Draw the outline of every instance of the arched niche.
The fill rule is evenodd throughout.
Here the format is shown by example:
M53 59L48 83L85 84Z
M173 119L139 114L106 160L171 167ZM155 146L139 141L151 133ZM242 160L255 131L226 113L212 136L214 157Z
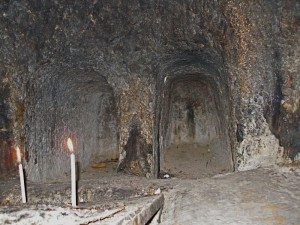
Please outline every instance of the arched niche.
M104 77L93 71L77 69L64 70L52 72L48 75L42 76L35 85L36 89L31 104L27 109L26 118L26 148L28 152L27 167L28 175L29 179L36 181L54 179L70 172L69 159L69 154L66 144L66 140L69 136L73 139L76 153L76 158L82 170L89 166L93 163L118 158L118 141L117 114L114 94L112 89Z
M184 178L198 178L228 172L234 170L235 158L232 147L232 130L230 93L229 93L226 74L220 61L214 60L208 55L181 55L169 61L160 73L157 88L154 141L154 157L155 163L154 173L158 176L166 173Z

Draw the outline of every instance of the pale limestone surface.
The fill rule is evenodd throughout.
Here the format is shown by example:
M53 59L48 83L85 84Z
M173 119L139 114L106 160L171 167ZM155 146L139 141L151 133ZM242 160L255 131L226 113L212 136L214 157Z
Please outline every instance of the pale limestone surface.
M300 170L292 171L288 168L282 169L272 169L261 169L218 176L218 177L195 180L178 180L175 188L165 194L165 204L162 219L164 225L181 225L185 224L210 225L233 225L237 224L250 225L300 225Z

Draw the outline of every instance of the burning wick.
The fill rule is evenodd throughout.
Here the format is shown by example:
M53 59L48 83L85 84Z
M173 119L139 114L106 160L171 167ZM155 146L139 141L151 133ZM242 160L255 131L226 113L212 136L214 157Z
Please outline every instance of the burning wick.
M19 170L20 182L21 188L22 202L25 203L27 202L26 198L25 185L24 174L23 167L21 161L21 153L19 147L16 147L17 159L17 161L19 165Z
M68 137L67 144L69 149L71 153L71 191L72 195L71 196L72 205L74 208L77 204L76 203L76 174L75 159L75 155L74 153L72 140L69 138Z

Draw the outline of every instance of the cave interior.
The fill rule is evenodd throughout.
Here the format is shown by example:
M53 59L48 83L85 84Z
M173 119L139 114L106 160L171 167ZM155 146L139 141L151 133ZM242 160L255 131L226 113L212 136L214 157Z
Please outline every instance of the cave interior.
M0 207L20 204L16 147L20 147L29 200L33 203L65 204L69 192L70 166L70 152L67 146L67 137L72 139L75 151L79 203L95 204L102 200L125 200L137 195L132 189L145 193L151 182L157 182L154 189L169 189L168 182L196 182L221 176L242 176L242 172L271 167L299 174L300 154L300 54L300 4L297 0L287 1L274 1L242 2L217 0L211 1L103 1L22 1L10 0L0 4L0 182ZM155 224L152 216L161 210L166 221L174 215L160 205L144 222ZM293 222L299 222L296 215L300 211L294 208L287 216ZM60 200L53 200L51 192L55 189L59 190ZM293 190L298 202L295 207L299 207L299 191ZM91 183L104 186L99 189L92 187ZM170 206L166 198L164 205Z

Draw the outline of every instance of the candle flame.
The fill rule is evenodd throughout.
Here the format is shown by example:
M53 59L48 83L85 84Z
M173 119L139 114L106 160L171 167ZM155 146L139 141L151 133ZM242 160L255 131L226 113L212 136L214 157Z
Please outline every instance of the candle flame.
M20 164L21 162L21 153L19 148L17 145L16 150L17 156L17 160Z
M73 152L73 144L71 139L69 138L68 137L67 143L68 147L71 152L72 154Z

